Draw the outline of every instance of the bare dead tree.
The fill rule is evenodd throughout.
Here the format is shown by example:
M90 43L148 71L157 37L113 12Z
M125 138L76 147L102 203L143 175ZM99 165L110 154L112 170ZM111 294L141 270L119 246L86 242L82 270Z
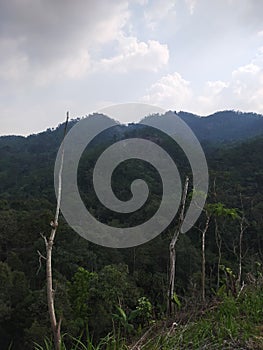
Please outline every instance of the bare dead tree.
M216 243L218 250L217 270L217 290L219 290L220 282L220 272L222 256L222 239L221 235L219 231L218 224L216 216L214 219L215 227L215 237Z
M206 234L209 227L210 220L211 216L208 211L207 209L206 211L206 221L204 229L202 231L202 299L204 303L205 301L205 283L206 271L205 266L206 262L205 247Z
M205 225L203 228L203 229L199 227L195 227L201 232L201 242L202 260L202 264L201 279L202 297L202 301L205 302L205 290L206 270L206 257L205 252L206 234L208 230L210 224L212 213L211 206L209 203L208 206L207 204L203 210L203 211L205 214L206 218Z
M241 204L242 214L240 221L240 225L239 242L239 268L238 272L237 285L239 288L241 287L242 271L243 251L242 247L243 237L244 233L247 227L246 222L244 211L244 208L243 201L241 193L240 194L240 200Z
M174 311L174 305L173 301L174 295L175 273L176 265L176 244L181 232L181 228L184 220L185 214L185 207L188 190L189 182L189 178L187 177L185 182L184 189L182 195L180 207L180 212L178 224L172 239L170 243L169 249L170 253L170 263L169 278L168 299L168 306L167 304L168 314L171 315Z
M69 118L69 112L67 112L66 120L64 129L64 133L62 143L62 149L58 179L57 203L56 208L54 219L50 224L52 228L51 227L51 232L48 238L42 234L41 235L44 239L46 251L46 257L43 257L39 252L39 257L45 259L46 263L47 297L48 309L54 341L55 350L61 350L61 326L62 318L57 319L54 302L55 302L55 293L53 289L52 264L52 251L56 233L58 226L58 221L60 210L61 197L62 187L62 176L64 156L64 141L67 129L68 122Z
M215 239L218 250L218 254L217 269L217 290L219 290L220 280L220 269L222 254L221 248L222 246L222 238L219 231L217 218L215 214L214 220L215 228ZM214 178L213 187L213 194L215 202L217 202L216 182L216 178Z

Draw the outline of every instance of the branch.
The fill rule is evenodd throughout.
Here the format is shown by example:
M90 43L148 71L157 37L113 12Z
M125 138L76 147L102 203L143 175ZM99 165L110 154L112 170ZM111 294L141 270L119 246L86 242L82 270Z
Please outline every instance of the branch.
M48 244L48 242L46 236L42 233L40 233L40 234L44 241L45 243L46 248Z
M39 256L39 267L36 273L37 276L40 271L42 267L42 259L46 260L46 257L41 254L39 250L37 250L37 252Z
M245 282L243 280L242 285L237 296L237 300L239 298L245 286Z

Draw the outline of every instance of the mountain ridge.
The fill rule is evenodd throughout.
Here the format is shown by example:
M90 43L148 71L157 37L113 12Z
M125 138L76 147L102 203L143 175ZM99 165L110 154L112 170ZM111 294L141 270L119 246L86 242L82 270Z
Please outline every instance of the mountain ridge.
M198 138L200 142L231 142L240 141L259 136L263 133L263 115L252 112L243 112L231 110L226 110L222 111L218 111L207 116L202 116L184 111L172 112L176 114L189 126ZM4 135L0 136L1 144L7 145L15 139L18 141L21 147L27 139L31 144L35 142L36 138L51 141L54 135L61 140L64 124L63 122L55 128L49 128L42 132L26 136L16 135ZM120 124L119 132L123 132L126 128L129 129L135 128L140 124L134 123L130 123L127 125ZM80 118L71 119L68 125L68 130L81 119ZM147 116L144 118L151 118L151 116ZM162 115L159 116L161 119ZM123 126L123 131L121 130Z
M206 117L202 117L185 112L178 112L179 117L187 123L194 132L199 140L199 141L220 142L228 142L239 141L258 136L263 134L263 116L255 113L249 113L228 110L226 111L220 111Z

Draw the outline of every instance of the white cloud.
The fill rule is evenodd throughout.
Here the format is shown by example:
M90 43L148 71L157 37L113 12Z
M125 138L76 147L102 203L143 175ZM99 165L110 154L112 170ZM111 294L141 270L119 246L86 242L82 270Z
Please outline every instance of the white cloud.
M233 94L231 97L235 103L239 105L239 109L250 110L255 110L263 113L263 63L261 67L253 63L247 64L249 65L242 66L232 72L232 79L230 85L230 90Z
M228 87L229 85L229 84L223 81L208 81L207 84L207 86L209 90L212 94L213 95L217 95L222 92L222 90Z
M263 55L258 55L256 60L235 69L230 76L228 81L217 80L204 82L202 87L199 86L198 90L193 88L193 84L183 78L179 73L169 74L160 79L149 88L147 94L141 99L145 102L161 106L167 109L183 110L202 115L207 115L213 113L218 110L227 109L232 109L246 111L255 111L263 114Z
M233 76L234 77L244 73L247 74L255 75L260 72L261 68L253 63L251 63L244 66L239 67L236 71L235 69L232 74Z
M189 104L191 100L192 95L192 91L189 82L182 78L179 73L175 72L174 74L169 74L164 76L155 83L149 88L148 93L141 99L145 102L160 106L169 109L175 108L176 109L186 109Z
M144 12L144 18L148 27L153 30L159 25L161 21L165 20L168 15L175 15L175 8L176 2L173 0L168 0L164 1L160 0L157 0L153 1L149 1L146 9Z
M110 58L103 59L95 66L95 70L108 70L116 72L127 72L137 70L154 71L158 71L162 67L168 63L169 57L169 51L167 45L160 44L157 40L149 40L146 42L140 41L134 37L126 37L122 35L119 40L119 46L117 55Z
M252 62L250 63L239 67L233 71L228 82L217 81L211 82L207 82L202 95L197 97L197 100L199 104L199 111L202 113L211 113L220 109L233 109L245 111L256 111L263 114L263 65L259 65ZM198 110L198 103L195 108Z
M203 94L200 96L196 95L193 101L194 110L196 110L196 113L202 114L206 115L214 112L219 109L228 109L226 106L225 101L223 101L222 94L224 94L224 91L229 87L229 83L228 82L220 81L209 81L205 83Z

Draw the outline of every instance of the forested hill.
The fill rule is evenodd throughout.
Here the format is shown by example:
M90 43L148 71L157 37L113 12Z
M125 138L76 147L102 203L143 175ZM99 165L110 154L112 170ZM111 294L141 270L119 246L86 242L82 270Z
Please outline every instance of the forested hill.
M227 343L231 349L259 349L263 347L245 347L257 343L258 327L262 321L263 251L263 135L262 116L232 112L219 112L212 116L203 118L180 112L180 116L191 126L202 142L207 157L210 179L210 187L207 201L212 215L206 234L205 292L207 305L203 303L201 294L202 276L201 234L207 222L206 212L202 213L195 227L179 238L176 247L176 275L174 300L176 312L172 321L182 325L180 333L167 332L178 336L178 344L163 349L198 349L203 348L224 349ZM83 239L68 226L61 214L53 251L55 302L58 315L62 317L62 329L68 349L81 349L72 345L72 337L81 337L82 342L88 337L87 328L95 344L108 334L119 335L130 345L140 337L149 325L160 324L167 314L167 299L169 255L169 247L176 225L177 219L160 235L144 245L127 249L110 249L96 245ZM51 336L45 289L46 280L44 259L39 259L38 251L44 254L45 246L40 234L49 235L56 204L53 181L54 160L63 135L63 124L55 129L26 137L12 136L0 137L0 350L35 350L34 342L41 344L44 349L53 349L44 346L44 339ZM134 137L144 137L156 142L168 152L175 161L183 182L186 175L191 176L191 169L185 155L168 137L161 138L161 134L150 133L142 127L132 124L127 127L120 125L108 134L100 135L93 145L81 158L78 171L78 184L83 201L90 212L102 222L115 227L130 227L143 222L155 212L159 205L162 191L160 178L154 168L134 159L124 162L113 174L112 187L117 197L124 201L130 198L130 183L137 178L143 178L149 186L149 199L142 208L131 215L114 213L101 206L92 187L92 173L95 162L102 151L119 139ZM201 317L204 313L204 306L213 304L208 310L207 323ZM237 281L240 259L240 241L242 266L241 280ZM199 328L186 329L189 319ZM147 350L161 349L150 344ZM245 286L236 298L240 287L243 281ZM128 349L112 345L112 349ZM217 342L218 347L211 347L212 342ZM69 127L78 121L71 120Z
M190 113L180 112L178 114L192 129L200 141L218 142L230 142L240 140L242 140L263 134L263 116L255 113L245 113L233 111L220 111L206 117L201 117Z
M37 188L42 191L44 196L47 191L52 197L52 179L50 175L52 166L55 160L56 154L61 142L64 128L64 124L60 124L56 129L48 129L44 132L26 137L18 136L4 136L0 137L0 193L15 193L20 190L28 195L35 193ZM212 146L216 147L221 144L225 144L245 141L263 135L263 116L255 113L244 113L232 111L222 111L206 117L202 117L192 114L184 112L177 113L191 128L205 149ZM141 127L136 124L129 124L128 126L120 125L96 138L96 144L99 145L112 140L121 139L127 135L138 136L141 132ZM70 120L68 127L69 130L80 118ZM34 184L30 182L34 180Z
M200 141L218 142L219 141L230 142L239 140L243 140L263 134L263 115L255 113L251 113L229 110L219 111L213 114L206 116L202 116L182 111L176 112L179 117L189 125ZM47 146L54 146L59 143L59 140L62 136L63 124L54 129L47 129L47 131L35 135L31 135L26 138L32 146L36 143L41 147L41 143L45 142ZM17 148L25 145L25 137L13 136L0 137L2 144L17 144ZM80 118L72 119L69 123L69 128L75 124ZM136 128L136 124L130 124L130 128ZM123 129L120 125L119 132ZM52 139L54 135L53 144L51 144ZM36 141L36 136L39 138ZM52 130L52 137L50 133Z

